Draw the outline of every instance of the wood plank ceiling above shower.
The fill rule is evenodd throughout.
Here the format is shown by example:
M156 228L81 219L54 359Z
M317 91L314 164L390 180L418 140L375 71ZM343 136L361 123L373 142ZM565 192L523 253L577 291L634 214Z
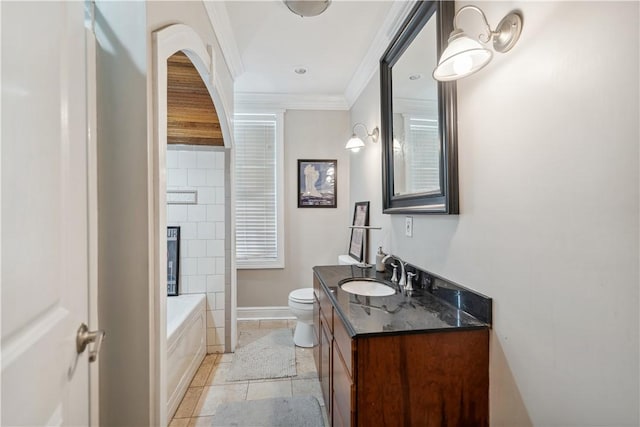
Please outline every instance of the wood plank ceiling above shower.
M207 145L212 146L225 146L218 116L209 93L197 70L186 55L179 51L168 59L167 100L167 144Z

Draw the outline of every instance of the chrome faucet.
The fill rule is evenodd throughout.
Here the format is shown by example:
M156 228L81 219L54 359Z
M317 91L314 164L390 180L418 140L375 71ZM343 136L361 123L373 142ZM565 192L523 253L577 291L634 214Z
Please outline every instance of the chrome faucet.
M401 268L399 280L396 276L396 264L391 264L394 268L394 274L391 280L392 282L396 282L394 280L395 277L399 287L404 291L406 284L406 276L405 267L407 263L403 261L397 256L391 254L387 254L382 260L383 263L385 263L387 259L392 258L398 261Z

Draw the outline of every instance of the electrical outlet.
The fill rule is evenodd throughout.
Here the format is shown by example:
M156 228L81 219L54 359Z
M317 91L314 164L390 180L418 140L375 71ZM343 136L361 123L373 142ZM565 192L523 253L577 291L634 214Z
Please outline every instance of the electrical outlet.
M405 219L405 236L408 237L412 237L413 233L413 218L410 216L406 216Z

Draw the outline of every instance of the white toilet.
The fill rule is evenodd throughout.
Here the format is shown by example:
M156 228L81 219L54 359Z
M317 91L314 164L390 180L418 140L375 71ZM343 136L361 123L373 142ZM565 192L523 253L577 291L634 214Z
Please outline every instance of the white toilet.
M295 344L300 347L313 347L315 344L313 329L313 302L314 304L313 288L300 288L291 292L288 297L288 304L291 311L296 317L298 321L295 330L293 339Z
M313 330L313 305L314 301L313 288L300 288L291 292L288 297L288 305L293 315L298 319L294 334L294 344L300 347L312 347L316 345ZM347 255L339 255L337 264L341 265L358 264L356 260Z

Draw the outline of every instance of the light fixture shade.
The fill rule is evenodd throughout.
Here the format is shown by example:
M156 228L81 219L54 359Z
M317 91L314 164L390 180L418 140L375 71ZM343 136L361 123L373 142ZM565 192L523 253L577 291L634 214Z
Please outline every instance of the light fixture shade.
M364 142L354 133L347 143L345 147L345 149L347 149L351 150L355 152L359 151L360 149L361 148L365 146Z
M434 79L441 81L447 81L456 80L474 73L481 69L489 63L493 54L491 50L485 48L477 41L470 38L460 30L454 30L450 36L447 47L441 56L438 66L434 69L433 74Z
M302 17L309 17L316 16L322 14L329 6L332 0L283 0L284 4L288 7L290 11Z
M398 139L394 138L393 139L393 151L396 152L401 152L402 150L402 144Z

